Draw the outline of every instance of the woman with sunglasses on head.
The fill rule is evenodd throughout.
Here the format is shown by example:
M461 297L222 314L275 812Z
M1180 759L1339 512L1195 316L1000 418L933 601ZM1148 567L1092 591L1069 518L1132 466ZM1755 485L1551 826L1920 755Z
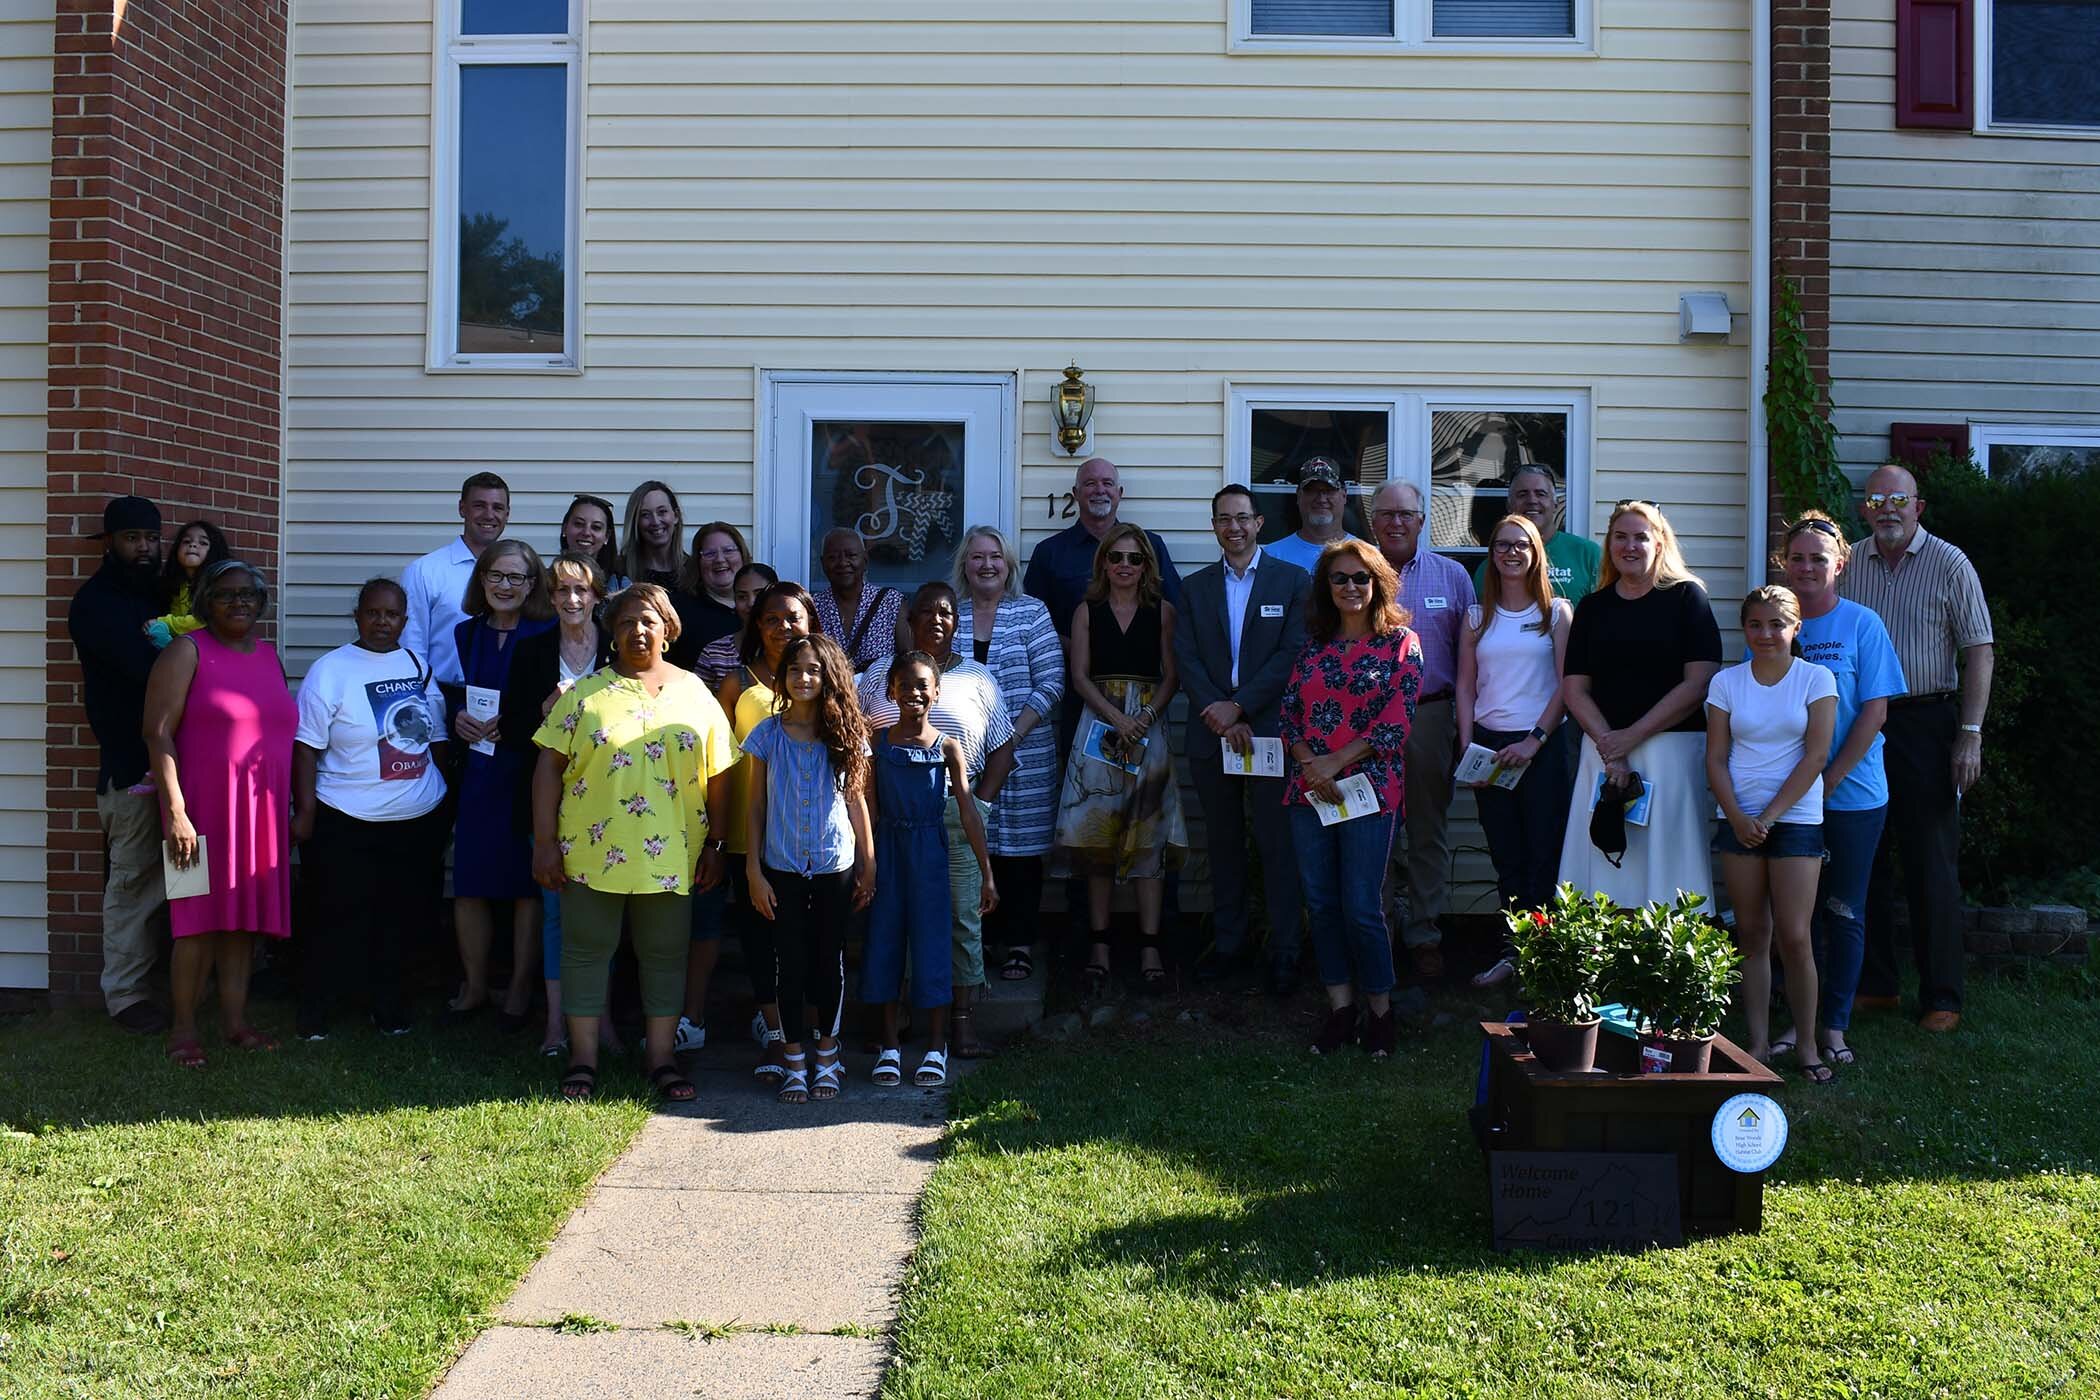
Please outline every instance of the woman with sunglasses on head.
M603 574L605 596L625 588L630 580L621 571L622 558L618 545L612 505L602 497L578 493L565 513L559 529L557 554L577 554L593 559Z
M1650 501L1620 501L1610 517L1598 587L1577 605L1566 650L1563 702L1585 736L1557 873L1581 892L1603 892L1625 907L1675 900L1680 891L1712 896L1711 859L1705 836L1712 804L1706 786L1703 704L1722 657L1721 635L1703 585L1685 564L1675 534L1660 509ZM1626 822L1624 859L1615 861L1591 841L1592 814L1601 785L1626 794L1629 806L1639 798L1636 775L1649 792L1645 825Z
M1499 897L1503 909L1540 910L1552 899L1567 814L1568 772L1562 737L1561 671L1573 609L1551 589L1548 552L1534 522L1522 514L1506 515L1491 532L1482 595L1461 629L1455 686L1456 752L1462 757L1474 743L1494 750L1497 768L1520 774L1514 787L1474 783L1478 813L1496 871ZM1472 980L1475 987L1493 987L1513 976L1515 965L1506 947L1503 957Z
M1422 652L1399 598L1400 577L1375 546L1347 538L1325 548L1316 562L1308 605L1308 639L1283 694L1280 732L1288 760L1285 796L1316 960L1331 1009L1311 1049L1329 1056L1360 1037L1373 1058L1390 1057L1397 1037L1390 997L1396 978L1381 884L1397 823L1404 818L1405 748L1421 686ZM1369 781L1377 810L1326 825L1310 801L1341 802L1340 783L1359 774Z
M1163 599L1159 564L1145 531L1125 522L1112 527L1097 547L1092 580L1070 623L1071 686L1086 708L1066 766L1058 806L1052 862L1061 875L1087 877L1091 944L1084 972L1090 995L1104 991L1111 974L1111 904L1116 883L1135 883L1139 920L1137 977L1146 993L1164 992L1168 976L1159 940L1165 869L1187 848L1187 834L1163 715L1178 685L1172 643L1177 610Z
M517 644L556 627L548 580L539 555L523 541L502 538L486 548L476 562L462 601L466 619L454 629L467 701L451 716L451 734L466 747L457 794L453 872L455 928L465 981L448 1006L455 1019L480 1013L489 1002L488 975L496 904L509 905L513 952L510 981L500 1015L506 1030L523 1027L529 1006L541 910L531 872L529 834L518 827L518 787L527 781L531 763L504 739L500 713L494 712L519 649ZM477 717L475 700L484 697L493 705Z
M1816 1020L1823 1058L1842 1066L1857 1059L1846 1038L1865 953L1865 907L1875 854L1887 816L1889 796L1882 730L1892 698L1906 694L1905 676L1885 625L1874 611L1837 594L1850 554L1839 524L1820 511L1808 511L1788 529L1780 562L1799 603L1801 624L1798 642L1804 658L1831 671L1836 687L1836 712L1827 764L1823 770L1822 864L1811 926L1811 943L1821 991ZM1783 1036L1772 1045L1776 1055L1793 1048Z
M216 971L221 1033L227 1044L250 1050L275 1050L277 1041L248 1024L245 1011L256 936L283 939L290 934L290 804L297 714L277 652L255 630L268 606L267 586L254 566L230 558L203 570L195 587L195 614L203 624L162 651L148 679L143 730L165 824L167 861L178 870L205 863L209 888L171 901L173 1016L167 1054L181 1068L204 1068L205 1058L196 1027L196 1010L207 979Z

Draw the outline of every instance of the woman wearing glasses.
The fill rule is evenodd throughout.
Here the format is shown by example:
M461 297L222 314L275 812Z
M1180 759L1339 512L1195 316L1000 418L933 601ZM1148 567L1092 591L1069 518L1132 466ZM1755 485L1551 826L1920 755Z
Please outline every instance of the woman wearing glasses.
M1721 637L1706 591L1684 562L1675 534L1660 509L1650 501L1619 501L1610 518L1598 587L1577 606L1566 649L1563 702L1585 736L1557 874L1581 891L1601 891L1626 907L1674 900L1680 891L1712 896L1711 861L1707 839L1712 802L1706 785L1704 701L1722 657ZM1623 859L1615 860L1592 843L1591 812L1606 781L1630 796ZM1636 776L1649 793L1645 813L1637 809Z
M1111 971L1111 902L1115 883L1135 883L1139 916L1138 975L1146 992L1164 991L1167 974L1159 941L1164 874L1168 848L1185 851L1187 838L1163 715L1178 685L1172 645L1177 610L1163 599L1159 565L1146 533L1135 525L1118 524L1097 547L1091 583L1070 624L1071 684L1086 708L1067 763L1058 806L1053 862L1062 873L1087 877L1092 940L1085 975L1091 995L1105 991Z
M1535 524L1522 514L1505 516L1491 532L1484 591L1461 629L1455 690L1456 752L1463 755L1473 743L1494 750L1497 768L1519 774L1514 787L1474 784L1479 817L1497 874L1498 894L1503 908L1539 910L1552 898L1567 815L1568 771L1562 739L1561 671L1572 614L1570 604L1553 594L1547 550ZM1515 973L1508 953L1472 980L1476 987L1495 986Z
M707 644L740 631L743 621L736 604L735 579L750 561L750 550L740 531L725 521L703 523L693 536L693 552L687 556L672 603L679 614L680 630L668 659L671 664L693 670Z
M462 601L466 619L454 630L468 702L451 717L452 734L467 748L459 784L454 840L455 926L465 981L448 1006L457 1018L479 1013L489 1002L488 974L495 902L510 903L513 950L510 979L501 1013L506 1030L524 1026L542 914L531 870L530 834L518 827L519 787L527 781L531 760L504 741L498 706L520 643L555 626L549 585L539 555L523 541L505 539L488 546L478 560Z
M1421 687L1422 652L1399 597L1400 578L1377 548L1351 538L1326 547L1316 562L1307 616L1308 640L1284 689L1280 732L1288 758L1285 797L1316 961L1331 1008L1312 1049L1329 1056L1360 1037L1375 1059L1391 1055L1396 1037L1390 994L1396 979L1381 886L1392 839L1404 809L1406 744ZM1329 822L1310 803L1342 804L1341 783L1360 776L1367 780L1377 808Z
M276 649L254 631L268 604L267 586L254 566L230 558L204 568L195 587L193 610L202 626L175 640L161 653L148 678L143 731L165 822L167 857L172 867L208 866L208 890L171 901L173 1019L167 1054L180 1067L202 1069L206 1062L196 1026L196 1011L206 980L216 970L221 1035L227 1044L246 1050L273 1050L278 1042L248 1024L245 1011L256 936L286 938L290 931L290 799L297 714Z
M1905 677L1888 631L1876 612L1837 594L1850 555L1840 525L1819 511L1808 511L1787 530L1782 563L1801 612L1799 644L1804 658L1832 672L1836 687L1836 714L1829 756L1823 772L1822 863L1811 928L1811 941L1821 989L1817 1018L1822 1058L1843 1066L1857 1058L1847 1042L1850 1015L1861 972L1865 945L1864 913L1871 870L1888 809L1889 789L1884 767L1882 730L1892 698L1906 693ZM1793 1048L1784 1036L1772 1046L1776 1056Z

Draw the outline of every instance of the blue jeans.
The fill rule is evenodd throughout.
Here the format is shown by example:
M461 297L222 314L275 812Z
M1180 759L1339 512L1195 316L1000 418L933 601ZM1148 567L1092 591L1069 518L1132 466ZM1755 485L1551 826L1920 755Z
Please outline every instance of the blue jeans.
M1289 806L1292 839L1320 981L1328 987L1353 984L1362 996L1389 994L1396 982L1390 936L1380 891L1395 829L1394 813L1385 811L1324 827L1314 809L1301 802Z
M1884 807L1852 811L1825 810L1822 829L1826 855L1811 926L1813 951L1820 981L1819 1023L1829 1030L1847 1031L1853 1000L1859 984L1865 948L1865 909L1871 875L1888 808Z

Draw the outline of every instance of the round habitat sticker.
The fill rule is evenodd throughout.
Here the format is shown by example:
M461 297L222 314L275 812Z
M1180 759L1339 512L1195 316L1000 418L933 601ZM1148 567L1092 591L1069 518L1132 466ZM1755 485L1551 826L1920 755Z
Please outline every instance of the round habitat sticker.
M1712 1146L1720 1162L1733 1171L1746 1174L1761 1172L1772 1166L1783 1152L1788 1136L1788 1123L1781 1105L1766 1095L1743 1092L1728 1099L1715 1113L1711 1131Z

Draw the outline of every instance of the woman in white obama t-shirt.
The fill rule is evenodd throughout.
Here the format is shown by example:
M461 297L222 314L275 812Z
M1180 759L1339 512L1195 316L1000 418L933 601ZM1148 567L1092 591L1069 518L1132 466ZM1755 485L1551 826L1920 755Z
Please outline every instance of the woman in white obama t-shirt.
M435 929L437 878L446 840L441 764L444 706L427 659L398 645L406 615L406 596L397 582L381 577L363 584L354 612L359 639L317 659L300 685L294 755L292 831L303 847L302 872L317 888L307 907L322 914L300 930L303 947L296 1032L308 1041L326 1038L334 993L360 964L374 1022L384 1034L398 1035L410 1029L401 986L404 951L412 940L428 941Z
M1821 1060L1814 1022L1819 993L1809 931L1822 864L1823 771L1837 715L1835 683L1830 672L1796 654L1801 618L1797 597L1782 585L1757 588L1743 600L1740 617L1751 660L1716 674L1706 700L1708 781L1722 811L1714 839L1736 920L1735 937L1744 956L1741 1003L1749 1031L1749 1052L1761 1059L1770 1058L1770 955L1775 937L1782 962L1800 1072L1811 1083L1828 1083L1834 1072Z

